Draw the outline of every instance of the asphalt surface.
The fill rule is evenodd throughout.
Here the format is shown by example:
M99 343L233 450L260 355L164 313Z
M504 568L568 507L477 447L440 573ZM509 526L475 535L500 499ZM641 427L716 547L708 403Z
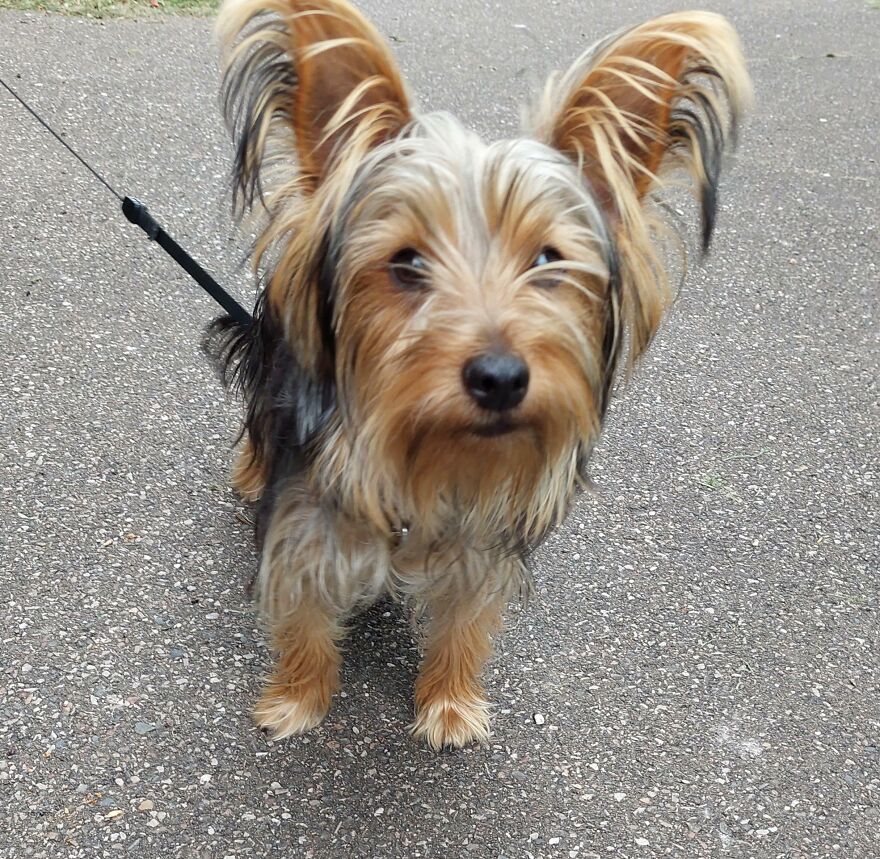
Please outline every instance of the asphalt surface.
M616 857L880 857L880 739L878 489L878 49L879 12L856 0L709 4L730 16L741 31L756 83L757 105L724 183L716 245L708 262L694 269L668 324L633 383L618 399L592 471L600 492L584 499L535 559L536 596L525 611L515 611L486 679L497 708L492 746L435 755L406 735L418 653L399 607L382 603L359 620L347 645L343 688L324 726L302 738L272 743L248 718L269 658L245 589L256 565L250 532L225 478L238 407L226 401L198 348L199 331L215 309L175 266L120 216L111 197L0 91L0 499L0 856L7 857ZM0 73L45 112L123 191L143 197L170 231L240 296L253 296L223 183L231 152L217 115L215 57L206 20L96 22L0 12ZM366 9L389 36L423 106L453 110L488 136L510 136L517 128L518 106L543 76L608 31L668 9L660 2L365 2Z

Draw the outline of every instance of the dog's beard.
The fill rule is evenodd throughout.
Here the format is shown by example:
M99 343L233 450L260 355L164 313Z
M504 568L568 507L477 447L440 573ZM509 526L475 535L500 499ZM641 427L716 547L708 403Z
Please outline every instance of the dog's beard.
M383 386L381 372L375 372L373 383L355 391L369 405L352 408L348 424L338 426L325 443L316 463L323 485L334 486L358 518L369 518L379 529L411 525L428 541L463 541L487 544L500 539L528 545L537 541L564 513L591 444L599 431L600 418L580 368L571 368L568 377L557 367L550 378L533 372L532 391L520 408L496 414L473 407L455 379L447 379L447 388L431 379L437 372L436 364L432 371L413 367L412 377L396 372L393 382Z

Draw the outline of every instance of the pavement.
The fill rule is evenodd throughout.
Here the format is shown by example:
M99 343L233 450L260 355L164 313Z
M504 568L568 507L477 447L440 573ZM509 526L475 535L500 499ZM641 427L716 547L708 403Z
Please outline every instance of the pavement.
M878 33L880 13L859 0L705 3L729 15L740 30L755 78L757 105L723 185L717 239L708 261L694 266L668 323L638 374L617 400L592 470L597 486L534 558L535 597L513 614L486 679L497 709L491 746L436 754L406 735L418 654L400 607L383 602L358 619L347 645L343 691L322 727L300 738L273 743L248 718L269 658L246 588L257 563L244 510L228 488L227 468L239 407L225 399L197 344L214 307L173 263L122 218L112 197L0 91L0 437L0 857L23 857L508 857L743 857L801 859L880 857L880 737L878 409ZM0 14L0 71L123 191L146 199L155 215L237 295L254 297L224 184L231 151L218 117L216 60L208 21L182 18L98 22L5 11ZM448 109L493 138L516 133L519 105L549 69L566 63L598 37L667 9L666 1L451 2L364 0L363 6L390 38L422 106Z

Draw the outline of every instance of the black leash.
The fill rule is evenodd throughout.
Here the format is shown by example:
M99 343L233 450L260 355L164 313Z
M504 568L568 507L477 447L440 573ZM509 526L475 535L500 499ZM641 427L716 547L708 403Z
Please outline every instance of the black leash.
M152 216L144 203L134 197L126 196L122 201L122 212L129 221L138 226L161 247L233 318L244 327L249 327L252 322L252 316L228 293L170 236Z
M153 217L145 204L136 198L122 195L96 170L67 143L16 91L0 77L0 84L60 143L122 204L122 212L130 222L140 227L150 239L154 241L161 247L234 319L244 327L249 327L253 321L251 315L204 270L164 229Z

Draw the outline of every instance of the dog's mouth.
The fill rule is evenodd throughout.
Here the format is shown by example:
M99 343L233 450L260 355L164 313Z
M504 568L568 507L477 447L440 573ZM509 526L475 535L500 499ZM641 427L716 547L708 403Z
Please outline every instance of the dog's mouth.
M508 434L522 428L522 424L517 422L506 416L502 416L490 423L475 425L470 428L471 433L483 438L492 438Z

